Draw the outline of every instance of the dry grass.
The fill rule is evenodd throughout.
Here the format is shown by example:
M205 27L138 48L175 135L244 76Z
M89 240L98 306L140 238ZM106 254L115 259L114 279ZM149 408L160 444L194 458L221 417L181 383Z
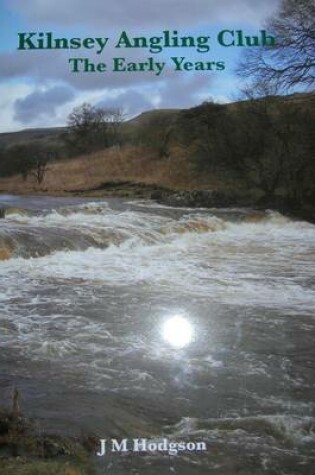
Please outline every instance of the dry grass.
M12 395L12 406L11 410L6 410L0 409L0 475L91 475L95 474L94 468L90 458L90 454L82 444L79 439L55 435L46 435L38 431L34 422L24 417L20 410L19 403L19 392L16 388Z
M208 188L217 186L217 180L197 173L193 170L189 156L188 151L178 146L173 148L169 158L158 159L150 149L144 147L124 146L101 151L91 155L82 156L75 159L62 161L51 164L46 174L44 181L40 187L35 183L35 178L31 176L24 182L20 176L0 179L0 191L12 193L29 193L43 191L60 194L78 190L90 190L97 187L103 183L117 181L117 182L126 181L163 186L176 189L185 189Z
M87 475L91 473L87 468L78 468L71 466L69 466L69 462L55 461L32 461L21 458L15 459L0 459L0 471L1 475Z

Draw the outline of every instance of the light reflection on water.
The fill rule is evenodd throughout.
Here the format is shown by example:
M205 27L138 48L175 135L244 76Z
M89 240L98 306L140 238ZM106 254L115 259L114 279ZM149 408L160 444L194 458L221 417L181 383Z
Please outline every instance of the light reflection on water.
M166 341L172 346L179 349L184 347L190 344L194 337L194 329L192 325L189 320L180 314L177 314L166 319L162 327L162 335L165 341Z

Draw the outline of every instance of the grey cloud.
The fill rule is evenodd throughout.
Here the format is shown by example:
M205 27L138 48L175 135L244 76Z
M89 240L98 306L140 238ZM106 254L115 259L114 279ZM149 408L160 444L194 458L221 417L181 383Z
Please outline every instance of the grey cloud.
M182 108L194 106L199 102L199 95L202 94L206 96L211 96L211 84L214 76L209 76L206 74L203 75L197 74L190 76L184 76L179 80L177 76L173 76L173 80L169 80L163 84L160 93L160 102L159 107Z
M98 103L97 106L109 108L118 108L122 110L125 115L129 118L138 114L146 110L150 110L154 107L152 102L145 94L133 89L128 90L124 91L116 97L105 100Z
M20 77L26 75L31 72L32 66L32 62L29 61L28 55L23 55L17 56L15 51L14 53L0 53L0 63L4 66L0 70L0 80L5 80L13 78Z
M182 108L194 106L200 102L198 96L203 91L205 96L211 96L211 82L213 81L206 76L194 75L188 78L184 76L180 78L175 74L166 81L161 81L150 94L147 88L140 88L139 90L131 89L125 90L114 98L101 101L96 105L111 108L116 107L122 109L128 117L134 116L145 110L149 110L154 108L154 104L152 92L159 98L158 108Z
M191 72L183 71L179 73L174 71L175 67L169 57L183 54L183 50L166 49L161 53L157 54L151 53L146 49L139 48L122 50L116 48L116 43L114 36L103 54L99 55L92 51L83 51L77 52L65 50L33 50L4 53L0 54L0 62L4 66L0 71L0 79L14 78L23 77L31 78L35 84L45 84L52 81L63 82L81 91L108 89L114 89L150 86L155 89L163 80L174 78L179 79L183 76L192 76ZM155 71L121 72L113 72L113 61L114 57L125 57L127 62L133 61L137 63L147 61L150 56L154 61L167 63L160 75L156 75ZM94 63L103 62L107 63L107 72L72 72L68 58L85 58ZM205 59L194 48L184 53L188 60L197 61ZM211 76L211 72L201 72L199 76L204 78ZM210 60L215 59L211 55Z
M35 91L24 98L16 100L14 106L15 112L14 119L22 123L27 123L38 122L39 117L40 118L50 117L56 115L56 108L66 103L74 98L74 93L70 88L62 86L57 86L45 91Z
M6 80L9 78L21 78L26 77L31 78L34 83L42 84L53 81L64 82L79 90L94 90L106 88L119 88L143 85L149 83L153 86L162 79L150 72L132 73L112 73L112 58L118 55L114 47L110 47L104 57L90 53L86 54L90 61L105 62L108 64L108 71L101 73L86 73L82 72L78 73L71 72L68 61L72 55L67 51L48 51L44 50L4 53L0 54L0 63L4 66L0 71L0 80ZM128 61L145 61L148 56L145 51L134 50L128 53ZM77 57L84 57L84 54L77 54ZM158 61L162 61L159 57Z
M23 14L33 24L39 24L74 25L81 24L85 26L101 26L106 28L139 27L145 28L159 25L170 28L174 28L191 24L201 24L217 22L248 22L256 25L272 13L280 0L266 0L262 1L244 0L227 0L223 1L211 0L198 0L187 2L180 0L146 0L118 0L110 2L95 0L66 0L68 1L52 0L41 1L35 0L10 0L10 7Z
M197 0L189 2L182 0L162 0L158 2L137 0L117 0L113 2L102 2L98 0L69 0L65 3L58 0L37 1L7 0L8 7L15 10L30 21L25 31L48 31L48 25L52 25L50 31L66 27L64 33L56 33L56 37L95 36L108 36L110 41L102 55L97 55L91 50L77 52L40 50L36 51L18 51L0 54L0 61L3 66L0 71L0 79L6 81L10 78L26 78L36 86L50 86L55 83L64 84L61 88L51 88L44 92L36 92L15 102L15 119L28 122L35 114L42 116L53 116L57 106L72 98L74 89L77 93L93 91L104 92L104 97L114 96L106 101L125 108L129 114L134 115L142 110L152 108L156 96L160 98L159 107L188 107L196 104L201 97L211 96L211 82L216 74L211 72L187 72L179 73L173 71L171 66L165 69L159 77L149 73L115 73L111 71L112 58L116 56L127 56L130 61L146 60L148 56L153 56L158 61L163 61L170 57L170 51L166 50L160 55L155 55L144 49L124 50L117 50L114 43L118 33L125 29L135 36L160 34L163 29L185 27L185 34L196 28L198 24L212 28L212 23L220 21L226 24L230 21L235 25L239 22L257 24L276 6L277 0L256 1L252 0ZM72 73L68 63L69 57L87 57L92 60L107 62L109 71L102 73ZM194 62L195 50L184 53ZM81 24L89 33L82 33ZM175 54L183 54L179 49ZM199 54L197 59L204 59Z

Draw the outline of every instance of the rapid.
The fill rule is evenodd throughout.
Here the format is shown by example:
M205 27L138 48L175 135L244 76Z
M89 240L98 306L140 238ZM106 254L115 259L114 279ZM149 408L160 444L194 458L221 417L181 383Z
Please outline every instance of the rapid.
M43 430L73 434L92 433L102 438L119 437L168 438L175 441L206 440L208 449L204 454L110 456L99 462L104 473L153 475L172 473L183 475L224 474L311 474L315 464L315 345L315 225L293 220L273 211L256 211L248 209L205 209L171 208L149 201L131 201L115 198L97 200L38 197L0 196L0 206L7 207L5 218L0 220L0 372L0 404L6 404L15 385L21 390L23 410L39 421ZM194 328L191 340L181 348L164 338L163 327L168 320L180 316Z

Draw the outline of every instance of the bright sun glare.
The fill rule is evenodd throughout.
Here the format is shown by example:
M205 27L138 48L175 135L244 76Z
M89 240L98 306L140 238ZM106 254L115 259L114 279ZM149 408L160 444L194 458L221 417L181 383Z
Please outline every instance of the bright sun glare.
M169 318L164 324L162 328L162 336L169 344L175 348L182 348L188 345L192 341L193 335L193 328L191 324L187 319L180 315L176 315Z

